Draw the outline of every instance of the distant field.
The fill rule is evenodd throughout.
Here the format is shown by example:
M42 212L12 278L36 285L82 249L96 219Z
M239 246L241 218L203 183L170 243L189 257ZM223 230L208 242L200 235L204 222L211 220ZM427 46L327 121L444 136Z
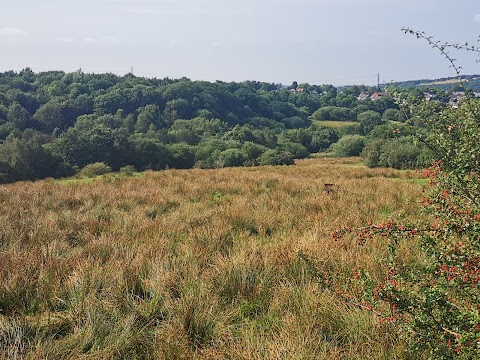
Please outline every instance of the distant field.
M334 128L339 129L351 126L357 125L359 124L358 122L346 121L315 121L315 123L317 126L321 126Z
M440 85L453 84L460 83L462 82L458 79L454 78L455 79L450 79L441 81L437 81L426 83L422 83L418 85L420 86L436 85ZM467 79L462 79L462 81L466 82L470 81Z
M63 181L51 180L0 185L0 358L59 359L389 359L405 357L405 346L389 323L381 323L374 313L363 310L336 292L353 295L360 290L353 279L354 268L361 266L374 277L382 280L382 261L388 247L380 237L360 246L350 237L336 241L330 234L340 226L358 226L397 217L418 218L422 186L416 182L420 176L417 172L366 168L356 158L346 159L307 159L288 167L272 167L147 171L142 177L108 176L90 181ZM416 253L414 244L404 244L399 253L407 261L415 261ZM327 194L324 184L334 184Z

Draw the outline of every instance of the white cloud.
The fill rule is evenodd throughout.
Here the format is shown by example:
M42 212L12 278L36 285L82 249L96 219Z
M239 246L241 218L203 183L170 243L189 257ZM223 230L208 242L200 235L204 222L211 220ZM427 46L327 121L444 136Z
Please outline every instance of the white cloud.
M24 37L28 35L29 34L25 31L21 29L13 27L3 27L5 28L0 28L0 38L13 38Z
M480 14L476 14L474 17L474 21L477 22L479 22L480 24Z
M87 44L116 44L119 42L118 38L111 36L104 36L102 37L85 37L83 38L83 42Z

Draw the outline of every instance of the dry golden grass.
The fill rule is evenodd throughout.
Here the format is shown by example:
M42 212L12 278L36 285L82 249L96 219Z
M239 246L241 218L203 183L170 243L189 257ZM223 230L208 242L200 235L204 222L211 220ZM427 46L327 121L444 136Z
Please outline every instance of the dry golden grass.
M387 250L382 241L372 241L361 247L348 238L335 242L329 234L340 225L354 226L398 216L418 217L421 186L409 181L416 174L383 169L368 169L358 163L358 159L312 159L300 161L294 166L150 172L139 178L107 177L96 181L63 183L55 180L0 186L0 357L35 359L136 359L363 359L402 358L404 346L388 326L380 326L375 315L340 299L322 285L312 268L299 254L307 254L318 270L327 274L339 288L353 293L352 270L359 265L365 266L372 274L381 277L379 262ZM405 247L405 258L416 256L410 247ZM336 184L330 193L324 191L325 183Z

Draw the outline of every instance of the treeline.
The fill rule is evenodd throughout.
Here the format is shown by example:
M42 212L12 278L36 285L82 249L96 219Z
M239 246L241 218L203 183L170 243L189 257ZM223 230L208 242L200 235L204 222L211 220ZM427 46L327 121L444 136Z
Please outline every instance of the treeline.
M374 92L374 88L355 86L339 91L331 85L294 84L286 88L278 84L251 81L239 83L192 81L188 79L150 79L128 75L73 73L57 71L37 73L27 69L17 73L12 71L0 73L0 182L71 176L89 164L101 162L115 170L132 165L136 170L174 168L241 166L291 164L295 159L308 157L312 153L327 150L344 135L367 136L376 126L405 120L394 101L386 96L374 101L370 99L358 100L360 93ZM317 120L355 121L359 125L343 130L320 126Z

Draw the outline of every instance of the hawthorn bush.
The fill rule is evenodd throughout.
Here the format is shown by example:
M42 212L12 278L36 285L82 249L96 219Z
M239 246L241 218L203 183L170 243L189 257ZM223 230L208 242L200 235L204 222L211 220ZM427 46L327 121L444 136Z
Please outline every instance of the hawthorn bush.
M457 109L440 103L423 101L412 103L404 102L405 109L412 114L411 124L422 124L423 128L418 135L419 140L429 148L435 159L432 166L426 171L425 176L430 179L430 188L422 200L423 208L429 220L412 224L396 223L390 220L381 224L372 224L359 228L343 228L332 235L336 238L351 233L355 235L358 244L362 244L373 236L382 236L389 240L389 254L382 265L384 277L381 281L359 268L354 269L354 280L362 289L358 294L357 303L383 317L381 323L390 323L405 337L414 358L459 359L480 359L480 141L480 99L466 98ZM419 32L404 28L404 31L425 40L449 61L460 77L459 69L448 53L448 49L463 50L480 53L480 49L468 45L442 44ZM399 253L406 237L415 237L422 253L417 256L416 261L407 263Z
M382 322L390 322L398 326L416 355L444 359L458 358L473 359L480 357L480 164L480 100L470 99L464 101L458 109L431 103L416 104L414 116L422 120L428 131L420 139L430 148L437 159L424 175L430 179L430 189L422 200L424 210L431 220L425 223L399 224L391 221L381 224L373 224L357 229L345 228L335 233L334 238L346 233L354 233L359 244L363 244L371 236L380 235L389 240L389 255L384 264L384 281L375 282L372 277L356 268L354 276L364 289L358 296L359 303L366 302L368 308L382 315ZM406 264L397 253L403 238L408 236L416 237L423 252L422 260L414 264Z

